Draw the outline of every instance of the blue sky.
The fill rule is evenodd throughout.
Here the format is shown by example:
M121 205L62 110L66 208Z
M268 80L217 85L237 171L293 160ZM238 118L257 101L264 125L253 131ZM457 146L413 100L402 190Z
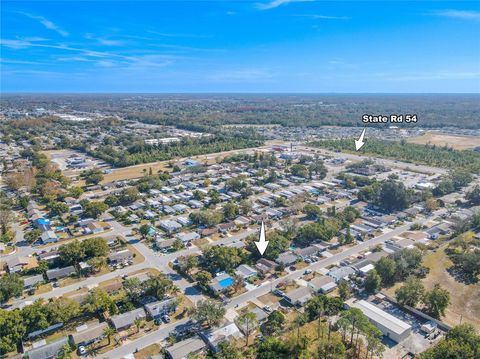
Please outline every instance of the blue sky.
M301 0L215 1L51 1L2 1L1 16L1 92L349 92L480 92L480 2L476 1L310 1Z

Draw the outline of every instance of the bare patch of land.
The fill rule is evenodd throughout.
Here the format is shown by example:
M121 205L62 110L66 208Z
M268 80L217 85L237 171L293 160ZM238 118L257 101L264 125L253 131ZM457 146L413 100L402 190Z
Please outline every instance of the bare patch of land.
M416 137L409 138L407 142L418 144L428 144L440 146L447 146L456 149L462 150L474 148L480 146L480 137L476 136L469 136L451 135L439 133L432 132L428 132L423 135Z

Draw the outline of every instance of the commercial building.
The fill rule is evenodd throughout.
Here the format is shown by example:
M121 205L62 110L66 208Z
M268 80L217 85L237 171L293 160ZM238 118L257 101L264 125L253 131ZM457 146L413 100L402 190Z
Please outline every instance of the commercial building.
M407 338L411 332L411 325L410 325L388 313L374 305L364 300L360 300L355 302L347 303L349 306L360 309L364 315L368 317L369 321L381 331L383 335L398 343Z

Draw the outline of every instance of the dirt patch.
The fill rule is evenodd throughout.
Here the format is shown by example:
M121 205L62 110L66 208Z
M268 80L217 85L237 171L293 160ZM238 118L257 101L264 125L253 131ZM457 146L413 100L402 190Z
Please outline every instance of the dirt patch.
M160 345L156 344L152 344L138 351L138 352L134 354L134 358L137 359L147 359L154 355L159 354L161 349Z
M452 135L430 132L428 132L423 135L416 137L411 138L406 141L408 142L418 144L430 144L440 146L447 146L452 148L461 150L474 148L480 146L480 136L468 136Z

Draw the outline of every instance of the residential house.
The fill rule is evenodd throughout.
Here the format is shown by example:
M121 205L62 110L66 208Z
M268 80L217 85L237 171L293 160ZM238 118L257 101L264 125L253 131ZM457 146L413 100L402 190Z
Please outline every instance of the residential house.
M166 349L166 359L186 359L192 355L198 354L205 350L206 346L205 342L197 336L190 338L178 342L171 346Z
M355 274L355 270L351 267L350 266L347 266L343 267L336 267L331 270L327 273L327 275L333 278L336 283L343 279L348 279L351 275Z
M217 225L218 231L225 234L235 229L236 227L235 223L231 222L227 223L224 223Z
M158 238L156 239L155 240L155 247L159 250L163 252L167 251L168 250L172 247L176 240L175 238L169 239Z
M189 232L187 233L178 233L176 236L176 238L180 240L184 243L188 243L194 240L196 240L200 238L200 236L198 233L194 232Z
M250 223L250 219L247 217L243 216L239 216L234 220L234 224L237 226L242 227L248 226Z
M218 228L214 227L210 228L206 228L200 231L200 233L201 237L205 237L210 236L218 232Z
M36 348L32 349L27 352L28 359L52 359L57 358L62 351L64 346L68 344L68 337L63 337L63 338Z
M235 339L239 339L243 337L239 329L235 323L231 323L217 329L209 330L210 331L200 333L200 335L209 346L212 351L218 352L219 348L218 349L218 344L224 341L231 341Z
M301 258L302 258L302 260L310 259L311 257L316 256L319 254L320 250L320 248L314 245L303 248L298 248L294 250L294 253Z
M113 265L118 264L123 262L127 262L133 259L133 254L129 249L125 249L120 251L113 253L108 256L108 262Z
M161 228L168 233L172 233L182 228L182 225L175 221L171 220L163 220L159 222L160 229Z
M110 320L113 326L117 331L128 328L134 324L135 320L139 319L142 320L146 318L146 313L144 308L139 308L122 314L111 316Z
M295 264L299 259L299 257L293 253L289 251L288 251L280 254L275 261L276 262L283 265L288 266Z
M251 277L256 276L258 273L255 269L248 265L244 264L242 264L236 268L235 273L239 276L245 279L247 279Z
M42 274L37 274L39 275L35 275L27 277L24 278L24 290L29 290L34 288L39 284L43 283L44 282L44 278Z
M277 267L277 263L274 262L265 258L261 258L261 259L257 261L255 266L261 273L265 274L269 273L274 272L276 267Z
M188 226L192 224L192 222L190 218L186 217L177 217L175 220L183 226Z
M100 233L104 231L104 229L100 224L96 222L91 222L93 223L89 223L84 229L84 233L87 234L96 234Z
M53 281L71 276L77 273L75 267L71 266L67 266L67 267L51 269L46 271L46 275L49 281Z
M6 260L6 265L9 273L15 273L35 268L38 266L38 261L35 257L23 256L20 256L16 257L10 258Z
M216 293L221 293L225 291L231 286L235 283L235 281L231 276L226 273L222 273L224 274L218 275L211 280L209 287Z
M38 254L38 260L42 261L46 261L49 264L51 264L55 262L60 256L58 251L54 250L51 251Z
M58 241L58 238L54 231L50 230L47 230L42 233L40 237L42 244L53 243Z
M175 312L177 303L175 298L171 298L173 299L168 299L160 301L156 301L152 303L144 304L144 308L149 318L154 319L159 318L164 315L173 313Z
M71 343L77 346L83 345L85 346L102 340L105 336L104 332L109 325L105 322L92 325L83 325L77 328L76 327L76 332L70 335L70 339Z
M334 290L337 286L335 282L331 277L327 276L317 276L312 279L312 280L308 282L308 285L314 292L319 293L325 294L330 292Z
M291 304L295 306L302 306L306 304L312 297L311 289L310 288L301 286L301 287L295 289L286 294L284 298Z

